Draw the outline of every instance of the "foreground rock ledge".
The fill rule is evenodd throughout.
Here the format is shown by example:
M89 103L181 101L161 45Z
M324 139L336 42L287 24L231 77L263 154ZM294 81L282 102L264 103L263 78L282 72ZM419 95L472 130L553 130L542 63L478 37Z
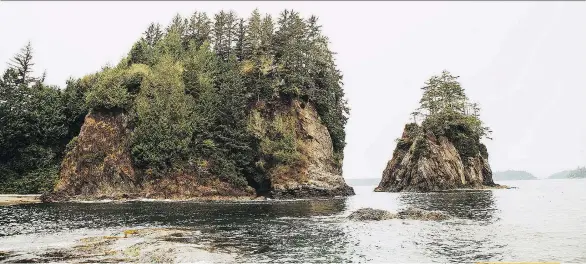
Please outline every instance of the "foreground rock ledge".
M445 213L437 211L428 211L416 208L410 208L400 211L396 214L385 210L369 208L361 208L349 215L348 217L350 220L361 221L366 221L371 220L376 221L394 219L426 220L437 221L442 220L446 220L451 218L451 216Z
M214 262L221 263L232 263L236 261L235 252L219 252L215 248L197 243L199 232L187 229L145 228L146 229L124 230L111 236L86 237L79 240L71 247L63 249L55 249L35 254L21 254L17 252L0 252L0 259L9 263L51 262L80 263L169 263L203 262L208 263Z

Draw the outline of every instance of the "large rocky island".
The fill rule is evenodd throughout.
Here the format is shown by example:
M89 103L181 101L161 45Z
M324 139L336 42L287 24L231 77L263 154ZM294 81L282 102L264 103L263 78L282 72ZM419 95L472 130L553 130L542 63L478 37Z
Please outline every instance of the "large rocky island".
M483 188L498 186L493 182L491 169L488 161L488 153L485 145L481 143L482 137L488 136L489 129L483 125L478 115L479 107L475 104L469 103L463 89L458 82L456 76L452 76L449 72L445 71L439 76L434 76L426 83L419 111L413 113L413 123L406 124L401 138L398 139L396 148L382 175L382 179L375 191L390 192L415 191L419 192L436 191L463 188Z
M296 12L285 10L277 22L255 10L247 20L239 19L233 12L220 12L211 19L204 13L196 13L189 18L175 17L165 29L153 23L118 65L104 67L101 71L69 82L82 95L87 111L78 135L70 140L65 149L56 185L52 192L42 197L46 201L142 198L173 199L250 199L259 195L280 198L348 196L355 193L341 175L347 110L339 71L315 17L304 19Z

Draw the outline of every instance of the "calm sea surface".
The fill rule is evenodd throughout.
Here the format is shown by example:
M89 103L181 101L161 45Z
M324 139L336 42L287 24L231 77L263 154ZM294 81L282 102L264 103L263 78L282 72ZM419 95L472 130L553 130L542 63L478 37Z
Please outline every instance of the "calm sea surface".
M357 196L343 199L282 201L259 201L244 203L143 202L111 203L89 203L41 204L0 207L0 251L33 251L39 248L73 242L80 237L123 228L152 227L190 227L202 232L189 243L202 243L221 248L229 248L242 253L238 259L244 262L436 262L511 261L556 261L572 263L586 263L586 180L535 180L500 182L519 189L420 194L412 193L373 193L374 186L355 186ZM409 207L443 211L453 216L451 220L439 222L411 220L391 220L376 222L353 222L344 218L353 211L365 206L395 211Z

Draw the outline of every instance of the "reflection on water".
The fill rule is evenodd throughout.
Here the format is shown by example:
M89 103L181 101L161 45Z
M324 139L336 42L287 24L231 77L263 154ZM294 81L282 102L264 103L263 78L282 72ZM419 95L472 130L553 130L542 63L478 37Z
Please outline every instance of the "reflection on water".
M438 210L449 214L459 219L465 219L473 221L451 221L428 232L420 232L416 240L426 245L426 249L423 253L431 259L442 259L452 262L466 262L472 259L479 260L485 260L502 261L503 249L506 245L499 241L497 235L485 227L491 223L497 221L497 211L492 191L488 190L480 191L459 191L421 194L413 193L406 193L399 196L399 203L405 207L416 207L427 210Z
M496 211L493 191L459 191L440 193L418 194L410 193L401 195L398 200L406 207L417 207L428 210L437 210L445 212L459 219L465 219L473 221L452 221L432 230L423 233L417 239L428 246L424 254L434 259L444 259L451 262L465 262L471 259L484 260L502 261L503 249L506 245L499 241L497 235L489 230L486 226L496 221Z
M185 241L189 243L200 243L241 252L238 259L244 262L436 262L517 261L545 261L586 262L586 251L582 248L586 241L586 195L582 194L586 186L586 180L569 181L535 181L513 182L520 189L504 190L434 193L373 193L371 187L356 187L357 196L341 199L285 201L259 201L243 203L138 202L78 204L74 203L54 204L35 204L0 207L0 251L19 248L26 251L32 235L36 241L42 233L66 234L68 239L82 236L93 230L157 226L194 228L201 231L201 235ZM443 211L455 217L450 220L439 222L396 219L376 222L352 222L344 217L362 207L371 207L395 211L409 207ZM50 235L44 235L46 241L51 243Z
M404 193L399 196L399 202L405 207L415 207L427 210L437 210L442 211L459 218L490 222L495 220L496 210L493 192L489 190L482 190L478 191L460 191L420 194L422 193Z

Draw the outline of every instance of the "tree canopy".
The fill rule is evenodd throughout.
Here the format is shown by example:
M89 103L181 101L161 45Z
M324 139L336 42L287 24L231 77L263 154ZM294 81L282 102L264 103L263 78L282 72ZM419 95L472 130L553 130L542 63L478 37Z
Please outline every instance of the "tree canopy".
M461 156L466 157L476 156L479 152L485 156L488 156L485 146L479 142L483 137L490 138L491 131L481 120L479 116L480 108L476 103L471 103L465 93L464 89L458 81L459 76L454 76L449 72L444 70L440 75L433 76L425 82L425 86L421 88L423 92L422 98L420 100L420 107L412 113L415 123L419 117L421 123L422 129L416 131L420 133L432 132L435 136L445 136L453 142L458 150Z
M348 109L342 87L342 75L335 64L334 53L329 50L327 37L323 35L317 17L304 18L294 10L283 10L276 20L255 10L245 20L232 11L221 11L213 15L198 11L186 18L176 15L166 27L156 23L150 24L142 36L130 49L127 56L114 67L106 66L102 70L79 79L70 79L64 89L43 85L43 77L32 77L33 58L32 48L30 44L15 56L0 82L0 104L2 132L0 139L0 170L9 171L0 175L6 182L22 178L28 172L50 167L54 176L69 141L74 140L88 111L99 112L121 111L127 113L132 130L130 146L134 164L148 173L147 177L162 177L171 171L194 167L201 171L210 172L224 180L240 185L264 172L256 167L259 156L259 139L249 130L247 120L255 106L285 104L294 99L313 104L331 136L336 157L340 165L345 142L344 127L347 121ZM52 160L30 167L33 156ZM42 189L36 188L19 191L36 192ZM38 155L44 151L52 155Z
M39 77L33 75L34 57L32 46L29 42L9 63L8 67L0 79L0 191L11 193L36 193L49 190L52 188L58 172L59 164L68 141L79 132L81 121L79 116L84 116L87 111L85 105L79 103L83 97L77 82L70 81L64 90L44 84L44 74Z

